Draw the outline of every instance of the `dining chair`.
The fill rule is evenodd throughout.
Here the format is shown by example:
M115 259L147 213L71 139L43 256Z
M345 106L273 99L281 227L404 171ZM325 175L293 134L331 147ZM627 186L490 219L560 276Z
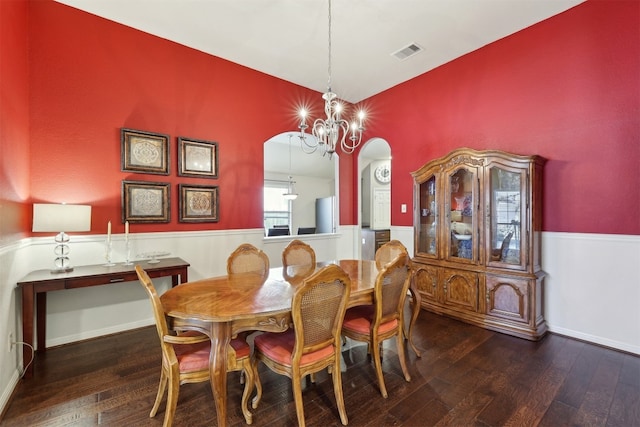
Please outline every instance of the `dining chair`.
M190 331L179 333L169 330L162 304L155 288L147 273L140 265L136 265L135 269L140 282L150 298L162 352L162 365L160 381L155 402L150 413L150 417L155 417L168 383L168 393L163 427L171 426L175 415L178 399L179 389L182 384L210 381L209 361L211 350L211 345L209 337L198 332ZM236 371L241 371L247 374L241 404L243 414L247 424L252 424L252 415L248 408L249 397L255 385L257 374L251 361L250 352L250 347L245 340L237 338L231 340L227 353L227 372Z
M383 341L395 336L400 364L406 381L411 380L406 364L403 335L403 324L402 319L405 299L410 282L409 259L407 253L400 253L392 262L383 267L376 277L376 282L374 286L374 303L370 305L357 306L347 310L342 328L343 335L354 340L368 343L368 353L373 357L380 391L384 398L388 397L381 366L380 348Z
M493 249L491 255L491 261L505 261L507 257L509 248L510 241L515 233L512 231L507 234L502 242L500 249Z
M286 246L282 253L283 276L288 280L302 279L315 271L316 265L316 257L315 252L311 246L300 240L294 239Z
M297 287L292 298L292 311L293 327L282 333L266 332L254 338L254 364L256 372L259 361L263 363L274 372L291 378L297 417L299 426L305 426L302 397L302 380L306 375L315 373L327 368L332 377L335 397L342 425L347 425L348 421L343 397L340 364L341 344L340 332L351 288L351 279L339 266L332 264L319 270L303 280ZM262 395L262 388L259 378L256 382L257 391L252 408L256 409Z
M260 274L265 280L268 276L269 272L269 258L264 252L253 245L248 243L243 243L236 248L229 256L227 260L227 272L229 275L243 273L255 273Z
M391 262L399 255L402 253L404 253L408 255L408 251L404 245L398 240L390 240L377 249L375 256L375 260L378 270L382 270L382 268Z
M409 275L413 274L411 262L411 257L409 257L409 252L406 247L398 240L391 240L378 248L375 255L376 266L379 271L401 254L406 254L409 259ZM417 305L416 296L410 287L409 292L411 295L411 307L413 308L416 303ZM405 330L403 325L404 336L408 339L412 335L411 326L409 326L409 330ZM422 357L422 356L416 347L411 344L418 357ZM404 316L400 319L404 325ZM413 275L410 279L413 280Z
M268 256L264 252L253 245L248 243L243 243L236 248L229 256L227 260L227 275L250 273L255 273L261 276L263 280L266 280L269 274L270 263ZM245 341L254 331L249 330L241 332L236 336ZM240 376L240 383L243 384L245 383L244 371Z

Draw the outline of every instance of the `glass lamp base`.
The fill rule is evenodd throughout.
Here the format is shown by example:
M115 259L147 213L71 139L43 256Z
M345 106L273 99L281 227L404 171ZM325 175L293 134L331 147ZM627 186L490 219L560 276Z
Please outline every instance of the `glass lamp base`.
M69 258L65 255L68 254L68 246L64 245L59 245L55 251L57 256L54 261L54 267L51 271L52 274L64 273L68 272L73 271L74 267L70 265ZM60 246L66 246L67 248L66 250L60 251Z

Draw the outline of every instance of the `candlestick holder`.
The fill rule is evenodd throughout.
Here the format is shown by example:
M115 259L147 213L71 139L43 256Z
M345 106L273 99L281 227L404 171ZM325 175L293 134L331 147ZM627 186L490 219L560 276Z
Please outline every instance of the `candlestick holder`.
M125 237L125 260L124 265L133 265L133 262L131 262L130 257L131 250L130 247L130 241L128 237L129 236Z
M105 254L106 264L103 265L107 267L113 266L116 264L112 262L112 243L110 239L107 239L106 242L105 250Z

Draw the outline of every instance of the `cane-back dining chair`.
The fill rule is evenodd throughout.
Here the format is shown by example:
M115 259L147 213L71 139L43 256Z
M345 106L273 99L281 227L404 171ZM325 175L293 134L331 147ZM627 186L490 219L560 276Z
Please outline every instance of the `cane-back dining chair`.
M316 257L315 252L311 246L300 240L296 239L291 241L283 251L282 254L283 276L288 280L303 279L315 271L316 263Z
M410 280L409 261L407 253L401 253L378 273L374 289L374 303L370 305L357 306L347 310L342 328L343 335L354 340L368 343L368 351L374 362L380 391L384 399L388 397L383 375L380 357L380 348L383 341L396 336L397 349L401 367L406 381L411 380L406 364L402 326L402 320L404 304Z
M253 245L248 243L244 243L237 247L230 255L227 260L227 272L229 275L243 273L253 273L260 274L265 280L268 276L269 272L269 258L264 252Z
M227 275L250 273L254 273L260 275L264 281L268 278L270 265L268 256L264 252L253 245L248 243L243 243L236 248L229 256L227 260ZM249 335L255 331L243 331L238 334L238 338L246 341ZM240 377L240 383L243 384L245 380L243 371Z
M297 418L299 426L305 426L302 397L302 380L305 376L328 368L333 380L333 388L342 425L347 425L348 421L343 397L340 364L341 342L340 332L351 288L351 279L339 266L331 264L321 269L305 279L298 285L292 298L292 309L293 327L282 333L273 333L269 332L256 336L254 342L254 365L257 372L257 364L261 361L274 372L291 378ZM256 381L257 393L253 401L253 408L257 407L262 395L262 389L259 379Z
M160 381L155 402L150 413L150 417L155 417L168 383L168 393L163 427L172 426L178 400L179 389L182 384L210 381L209 358L210 360L211 345L209 337L198 332L189 331L177 334L169 329L161 301L151 280L146 272L139 264L135 268L140 282L150 298L162 351L162 365ZM243 371L246 376L245 385L241 403L243 415L247 424L252 424L252 415L248 408L249 397L253 390L257 375L250 357L250 348L246 341L237 338L231 340L227 353L227 372L234 371Z
M375 260L378 270L382 270L382 268L392 261L399 255L402 253L408 254L406 247L398 240L392 240L382 245L376 252L375 255Z
M379 271L386 265L394 260L399 254L403 253L409 255L405 246L399 240L391 240L380 247L375 254L376 265ZM411 281L409 291L411 295L411 304L413 308L414 316L413 322L410 322L408 330L403 326L404 336L408 339L411 346L418 357L421 357L421 352L418 350L410 339L412 332L413 323L417 316L416 305L418 305L417 310L419 310L419 304L418 299L419 295L411 287ZM412 262L409 256L409 267L411 278L410 280L413 280ZM404 316L400 319L404 324Z

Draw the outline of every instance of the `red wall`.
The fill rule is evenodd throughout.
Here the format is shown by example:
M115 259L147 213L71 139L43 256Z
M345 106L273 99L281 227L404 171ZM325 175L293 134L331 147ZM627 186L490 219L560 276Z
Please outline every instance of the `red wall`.
M316 114L321 113L320 95L292 84L47 0L29 2L29 89L31 161L30 200L93 204L93 233L105 233L107 220L114 221L114 232L120 232L120 186L123 179L171 182L172 223L132 225L132 232L151 231L258 228L262 226L262 143L273 135L295 128L294 106L302 101L315 103ZM384 138L391 144L393 157L392 225L411 226L412 213L400 214L400 203L412 204L412 182L409 173L428 161L461 146L502 149L524 154L539 154L549 159L545 171L545 231L640 234L640 179L637 173L640 145L640 48L640 3L636 0L589 0L573 9L467 55L365 101L373 109L366 136ZM172 135L171 173L170 177L121 173L119 130L122 126ZM179 135L219 142L220 179L212 180L176 177L176 139ZM215 224L178 224L177 183L218 185L220 189L220 222ZM341 224L356 224L354 158L341 158Z
M479 149L502 149L522 154L538 154L548 159L545 169L543 230L561 232L640 234L640 10L639 1L598 1L590 0L568 11L469 54L367 100L374 108L375 118L368 126L373 135L386 139L392 147L392 224L397 225L412 225L412 215L400 213L400 203L412 204L412 179L409 173L429 160L464 146Z
M114 232L123 232L121 221L121 180L142 180L171 183L171 224L131 224L131 232L209 229L241 229L262 227L263 143L274 135L297 128L296 105L303 102L316 106L316 115L322 111L320 94L287 82L51 1L31 2L31 53L31 107L32 171L31 194L33 201L87 203L93 205L92 233L105 233L108 220L113 222ZM120 172L120 131L123 127L167 134L171 137L170 176L165 176ZM177 141L180 136L219 142L219 178L215 180L177 177ZM218 223L184 224L178 222L178 206L177 187L179 183L219 186L220 210ZM352 208L348 199L343 202L346 214L343 223L348 223ZM343 161L347 174L351 167L350 161ZM348 176L342 185L348 188L352 177Z
M0 1L0 207L0 244L9 243L24 237L31 224L28 220L30 206L25 203L29 196L29 153L28 54L28 6L26 2L8 1Z

